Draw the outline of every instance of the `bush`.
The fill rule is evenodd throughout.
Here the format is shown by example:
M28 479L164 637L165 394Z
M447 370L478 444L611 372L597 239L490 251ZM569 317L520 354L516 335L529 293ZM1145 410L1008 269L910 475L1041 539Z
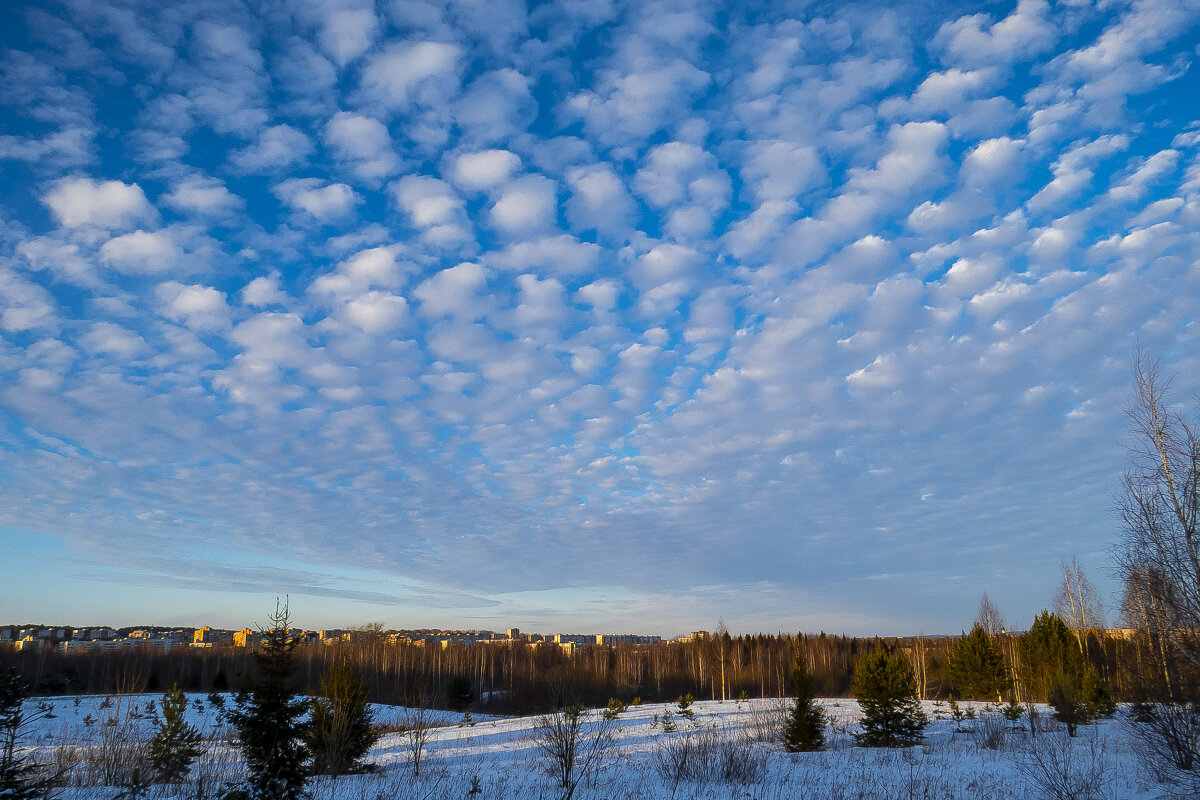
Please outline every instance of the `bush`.
M904 657L880 645L873 654L863 657L856 666L853 680L854 694L863 712L862 731L854 736L860 746L877 747L906 747L919 743L924 737L923 731L928 721L915 697L915 679L910 665Z
M543 756L548 772L555 777L557 784L563 791L562 800L570 800L581 780L594 775L607 755L612 742L611 721L602 716L589 732L585 732L586 713L582 705L572 705L540 717L534 729L533 740Z
M738 786L746 786L761 781L766 771L766 757L746 736L713 727L672 737L663 737L653 755L655 769L663 779L675 784L685 780L700 783L713 781Z

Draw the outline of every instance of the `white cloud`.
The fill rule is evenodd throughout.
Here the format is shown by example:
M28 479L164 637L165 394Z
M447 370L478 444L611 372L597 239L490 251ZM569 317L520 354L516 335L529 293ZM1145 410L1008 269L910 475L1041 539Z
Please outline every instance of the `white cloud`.
M161 306L160 313L173 320L183 322L187 327L197 331L221 331L230 327L230 309L223 293L212 287L200 285L184 285L171 280L156 287L156 294Z
M369 289L381 288L390 289L400 288L403 284L409 267L396 261L401 249L396 246L381 246L357 252L339 263L334 271L317 277L308 289L311 294L321 297L339 298L343 300L361 295Z
M427 176L409 175L392 184L390 188L398 206L407 213L413 226L422 231L422 239L436 246L456 247L473 241L463 201L448 184L438 179Z
M565 275L582 275L592 272L598 264L603 250L597 245L581 241L566 234L561 234L513 243L502 250L490 253L485 259L486 264L517 271L534 270Z
M71 178L56 182L43 199L61 225L68 227L92 226L110 229L128 228L138 224L153 223L157 221L157 213L149 203L140 186L136 184L126 184L116 180L98 181L87 178Z
M518 235L547 230L555 226L557 219L557 206L556 185L552 180L540 175L526 175L513 181L506 186L490 210L489 217L492 226L510 235Z
M461 315L477 319L485 310L480 298L487 288L487 282L484 270L479 264L464 263L440 271L416 287L411 294L420 302L420 310L423 315L432 316Z
M454 109L454 117L466 140L479 143L505 141L526 131L537 115L537 105L530 90L530 79L516 70L509 68L487 73L474 80L456 102Z
M149 232L138 230L109 240L100 248L99 255L101 260L118 271L127 274L153 274L167 271L173 268L182 256L182 251L170 235L163 232Z
M324 129L324 140L336 159L344 162L357 177L367 181L376 181L391 175L399 170L401 162L387 127L377 119L345 111L334 114Z
M402 296L380 291L370 291L346 303L345 314L348 320L369 334L380 334L395 330L406 322L408 307L406 299Z
M1053 47L1059 35L1056 24L1049 19L1050 5L1046 0L1019 0L1016 9L1008 17L993 23L987 15L977 14L962 17L941 27L933 41L933 47L945 53L948 60L960 64L973 66L978 65L1005 64L1027 60Z
M594 164L575 168L568 172L566 178L572 193L566 205L566 216L572 228L578 231L592 230L619 239L628 238L637 215L636 205L624 184L609 165Z
M318 40L321 46L334 60L339 66L344 67L362 55L369 49L379 32L379 23L372 9L368 7L357 8L335 8L330 10L322 22Z
M515 154L507 150L493 149L461 154L454 159L451 172L453 181L467 190L484 191L492 189L508 181L511 176L521 168L521 159Z
M415 102L431 102L448 97L457 89L459 65L462 52L459 46L452 43L428 41L409 41L395 44L368 59L363 69L361 83L364 94L374 103L386 109L404 108Z
M209 216L225 216L243 208L245 204L243 198L234 195L220 179L199 175L191 175L175 184L171 192L162 198L164 203L176 210Z
M247 306L261 308L273 305L287 305L288 297L281 289L280 276L277 272L266 276L259 276L248 283L241 291L241 302Z
M281 124L266 129L260 133L256 142L252 145L233 151L229 157L230 164L239 171L251 173L274 173L290 167L305 163L313 151L313 145L307 134L289 125Z
M276 185L273 190L277 197L295 211L300 211L322 223L329 224L352 214L356 206L362 202L362 198L347 185L339 183L328 184L316 178L293 178Z
M87 331L79 337L79 344L87 352L93 355L103 355L125 360L131 359L146 352L148 345L141 336L123 327L107 321L100 321L92 324Z

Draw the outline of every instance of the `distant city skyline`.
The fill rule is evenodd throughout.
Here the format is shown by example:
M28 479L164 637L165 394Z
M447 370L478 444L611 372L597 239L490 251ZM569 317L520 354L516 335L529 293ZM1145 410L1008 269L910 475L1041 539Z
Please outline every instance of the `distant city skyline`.
M289 595L295 624L314 630L380 621L390 628L463 627L678 632L726 623L733 632L955 633L969 627L984 591L1016 629L1053 604L1062 560L1077 557L1115 617L1121 592L1110 564L1136 346L1161 361L1181 405L1200 396L1200 79L1195 63L1200 10L1193 2L762 3L660 2L188 2L23 0L6 5L0 54L0 610L18 620L252 626Z

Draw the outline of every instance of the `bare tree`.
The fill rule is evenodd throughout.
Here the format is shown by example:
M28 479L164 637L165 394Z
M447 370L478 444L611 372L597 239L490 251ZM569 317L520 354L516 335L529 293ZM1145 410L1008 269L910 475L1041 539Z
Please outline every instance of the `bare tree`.
M1103 604L1094 586L1085 575L1076 558L1072 557L1071 562L1061 561L1063 580L1055 600L1055 612L1074 633L1081 651L1086 654L1086 637L1088 628L1103 628L1105 616Z
M1133 441L1117 509L1125 531L1118 558L1128 584L1137 587L1138 604L1124 610L1139 626L1167 640L1174 655L1200 669L1200 454L1200 436L1194 423L1167 400L1169 382L1161 378L1158 363L1150 362L1139 351L1135 368L1136 394L1127 413L1132 422Z
M974 624L982 628L991 636L996 637L1005 631L1006 625L998 608L990 599L985 591L981 597L978 612Z
M1200 753L1200 705L1176 694L1176 684L1187 683L1177 677L1200 668L1200 435L1195 424L1177 407L1168 402L1169 381L1162 379L1157 363L1150 362L1139 351L1135 368L1136 397L1127 412L1132 422L1133 443L1129 450L1129 461L1117 507L1125 534L1117 557L1126 579L1124 615L1154 643L1152 651L1159 660L1164 684L1159 693L1160 702L1131 721L1143 760L1166 782L1196 789L1196 759Z
M714 634L714 638L718 654L721 685L721 699L723 703L727 698L726 668L728 651L731 644L731 638L728 627L723 617L718 620L718 625Z

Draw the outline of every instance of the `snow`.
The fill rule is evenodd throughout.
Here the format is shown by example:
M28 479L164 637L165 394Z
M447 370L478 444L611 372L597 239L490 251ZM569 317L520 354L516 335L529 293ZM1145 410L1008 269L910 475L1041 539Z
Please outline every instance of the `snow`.
M777 734L785 700L696 701L692 721L684 717L675 703L632 706L607 724L599 710L588 711L582 736L586 739L602 728L613 734L600 767L581 781L574 795L579 800L630 798L638 800L812 799L903 800L914 797L1030 800L1045 795L1046 769L1037 780L1037 762L1077 783L1098 778L1099 798L1142 800L1160 795L1162 790L1138 766L1125 725L1117 719L1082 728L1079 737L1070 741L1041 708L1038 737L1029 737L1027 717L1015 731L988 704L962 703L980 717L957 728L941 704L923 704L931 720L923 745L902 749L857 748L853 736L860 713L853 699L820 700L830 718L825 751L787 754L777 741L761 741ZM519 800L562 797L535 739L536 717L507 718L478 715L467 725L460 713L426 711L432 725L418 777L412 776L412 735L401 730L414 712L400 707L374 706L375 719L389 729L368 755L374 771L335 779L314 777L309 789L316 800L377 800L381 798L509 798ZM51 707L53 711L30 724L23 741L33 759L72 764L72 783L58 795L64 800L111 800L122 790L98 785L97 757L115 741L146 741L151 734L157 694L116 696L39 698L26 702L27 715ZM217 797L221 786L233 786L243 773L231 730L205 694L189 695L188 721L202 731L208 748L183 787L156 787L146 796L159 798ZM729 742L737 766L749 769L752 778L723 782L719 775L673 781L660 766L681 742L714 730L715 740ZM990 749L980 744L988 727L1005 726L1000 749ZM664 733L662 719L669 713L677 730Z

